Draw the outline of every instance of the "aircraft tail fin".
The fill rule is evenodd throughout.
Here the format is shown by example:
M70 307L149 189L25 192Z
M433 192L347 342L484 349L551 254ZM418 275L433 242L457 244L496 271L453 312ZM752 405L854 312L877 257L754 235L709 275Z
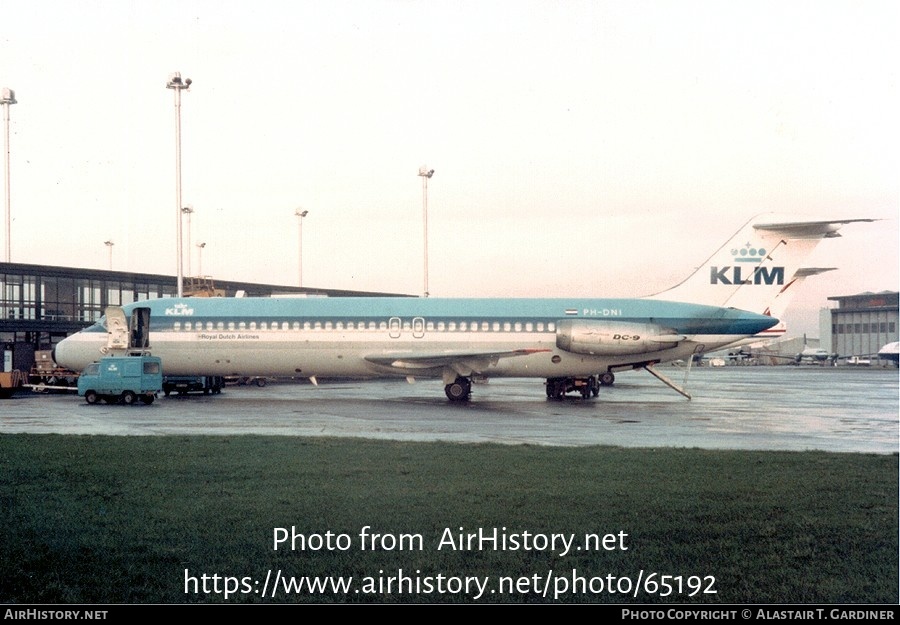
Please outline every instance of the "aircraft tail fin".
M784 312L799 283L808 276L830 270L823 268L803 268L802 264L821 240L841 236L837 231L844 225L856 222L871 222L875 219L861 219L777 222L769 215L760 215L750 220L727 242L683 282L670 289L650 296L651 298L736 308L779 318Z

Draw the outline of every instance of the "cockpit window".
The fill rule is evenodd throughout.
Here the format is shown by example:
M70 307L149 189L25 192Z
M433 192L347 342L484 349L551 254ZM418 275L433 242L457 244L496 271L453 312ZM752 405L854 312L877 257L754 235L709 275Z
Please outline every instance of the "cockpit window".
M107 332L107 320L105 315L100 317L97 321L83 331L90 332Z

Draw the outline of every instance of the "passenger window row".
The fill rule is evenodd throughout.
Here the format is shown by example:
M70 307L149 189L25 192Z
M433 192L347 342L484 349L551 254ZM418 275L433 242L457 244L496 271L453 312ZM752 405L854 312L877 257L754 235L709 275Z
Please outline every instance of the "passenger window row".
M284 331L386 331L399 327L385 320L377 322L373 321L345 322L341 321L269 322L216 322L208 321L186 322L176 321L171 328L175 331L207 331L230 332L279 330ZM432 332L555 332L554 322L470 321L425 321L423 330ZM414 322L406 318L402 322L402 331L414 331ZM421 329L421 318L416 323L415 331Z

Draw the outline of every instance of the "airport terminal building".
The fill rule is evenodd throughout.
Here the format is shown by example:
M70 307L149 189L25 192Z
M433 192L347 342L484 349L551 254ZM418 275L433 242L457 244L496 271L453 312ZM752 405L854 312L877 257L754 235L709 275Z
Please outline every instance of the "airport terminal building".
M18 370L29 371L34 364L36 351L49 350L61 340L99 320L107 306L115 306L164 297L175 297L177 293L177 280L176 276L52 266L0 262L0 347L3 351L2 371ZM241 293L249 297L267 297L277 294L338 297L345 296L397 296L392 293L365 292L225 281L212 283L207 279L185 278L183 294L234 296Z

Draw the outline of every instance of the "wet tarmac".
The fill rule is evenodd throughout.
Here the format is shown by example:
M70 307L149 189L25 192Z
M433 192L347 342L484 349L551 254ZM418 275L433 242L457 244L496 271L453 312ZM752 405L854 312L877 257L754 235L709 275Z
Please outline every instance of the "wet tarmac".
M694 368L687 383L693 399L688 401L643 371L619 373L613 387L603 387L598 398L586 400L574 394L562 401L547 400L542 380L498 379L474 386L472 400L465 404L450 404L439 381L426 379L412 384L395 380L320 382L318 388L306 382L226 387L222 394L161 397L150 406L88 405L74 394L22 393L0 403L0 433L49 433L95 435L237 435L242 434L351 437L408 441L442 441L573 446L593 445L772 450L821 450L843 452L897 453L900 442L897 369L802 367L740 367ZM680 384L684 372L671 366L660 370Z

